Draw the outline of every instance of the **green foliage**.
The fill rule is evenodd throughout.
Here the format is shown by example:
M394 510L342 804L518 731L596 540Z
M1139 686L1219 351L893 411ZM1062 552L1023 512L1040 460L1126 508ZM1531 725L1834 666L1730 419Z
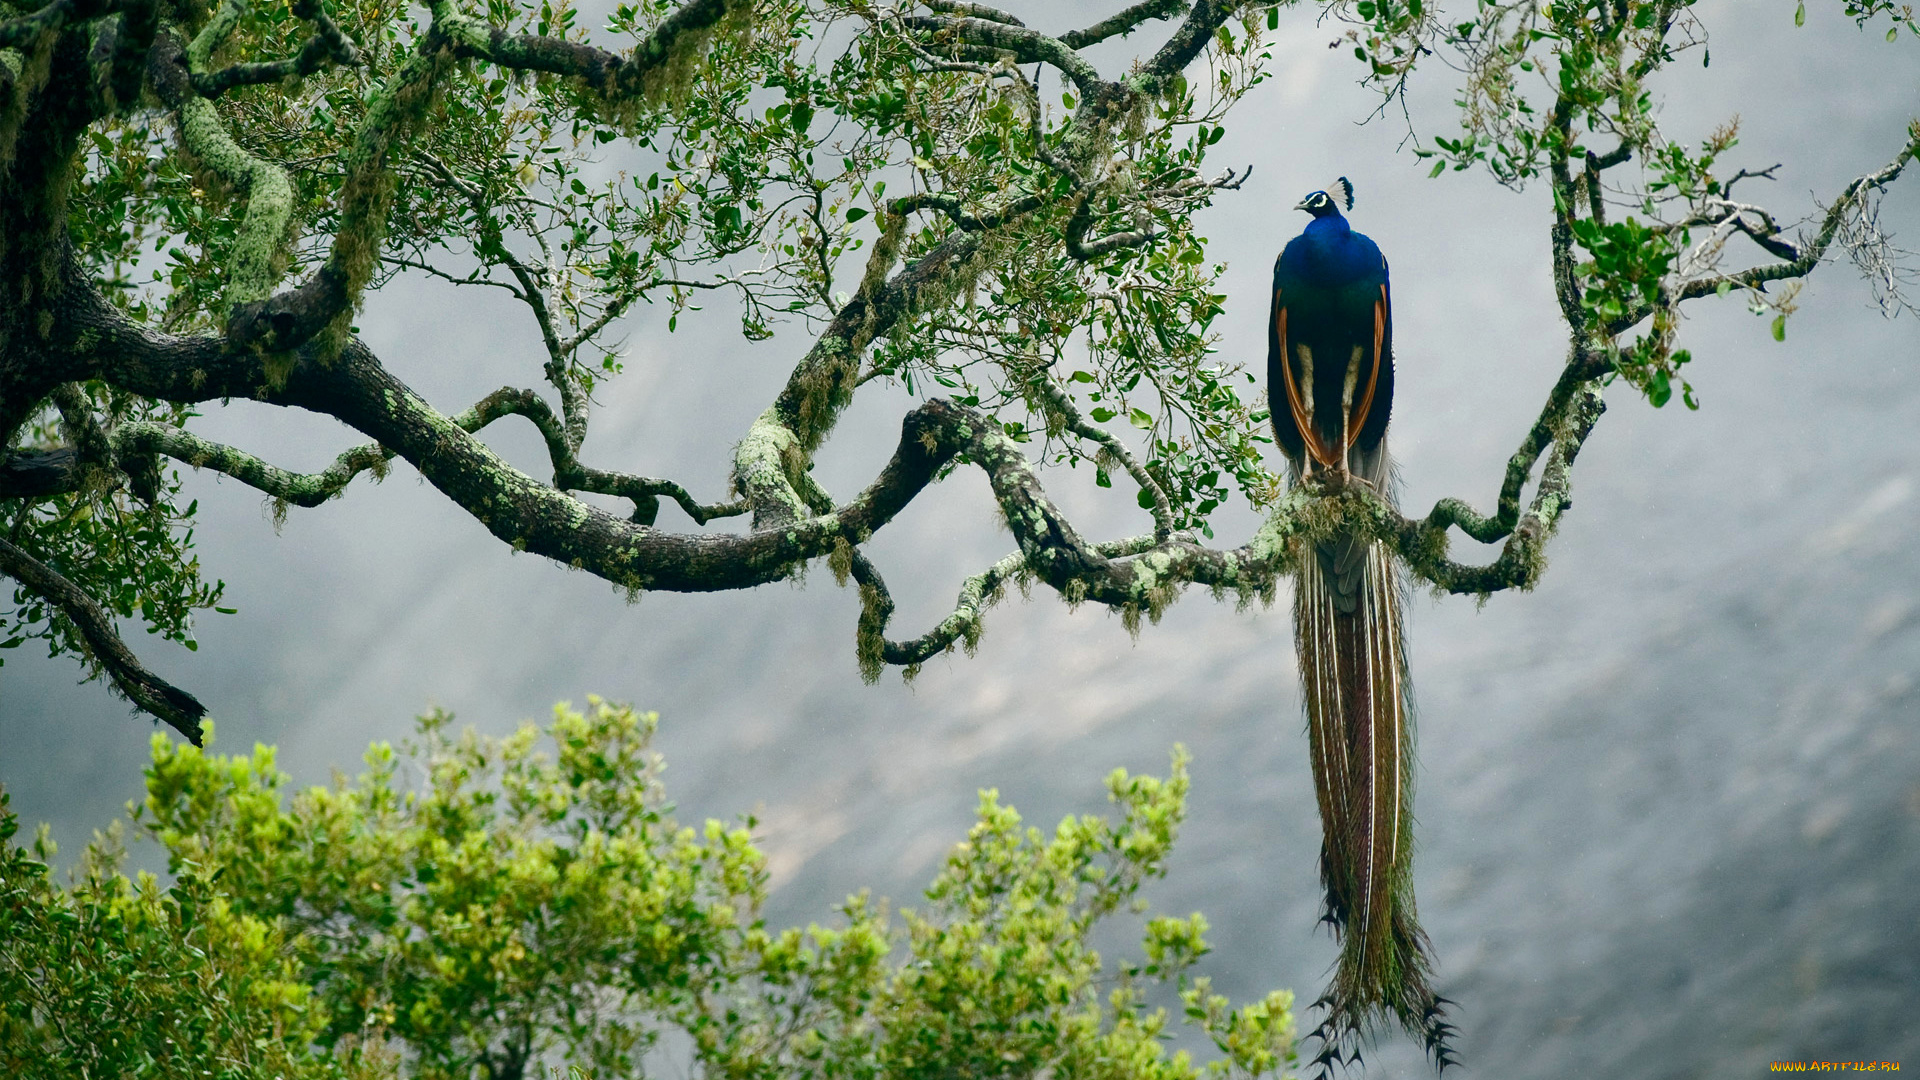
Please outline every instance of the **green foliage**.
M73 581L81 582L104 609L121 618L137 618L155 635L197 650L192 631L192 612L219 604L225 583L204 581L195 553L192 523L198 504L178 501L182 483L176 471L143 470L154 488L138 493L101 463L88 470L88 482L78 491L41 498L22 498L5 507L0 526L13 543ZM44 640L51 656L70 654L92 660L77 627L46 599L15 582L11 607L0 614L0 650L13 650L29 640ZM95 382L80 387L88 402L114 423L158 418L177 424L192 414L187 410L140 398ZM24 430L19 445L31 449L84 442L60 431L59 418L50 412ZM97 678L101 671L93 665L88 676Z
M1050 409L1040 385L1049 379L1086 403L1091 421L1145 442L1144 465L1169 496L1177 527L1211 532L1209 517L1236 489L1257 506L1275 495L1275 478L1261 463L1260 446L1270 442L1252 374L1215 356L1212 326L1227 302L1217 285L1225 266L1210 262L1190 216L1211 202L1215 190L1202 178L1209 148L1223 136L1225 113L1264 78L1266 20L1249 17L1238 28L1222 27L1213 44L1215 78L1198 86L1181 79L1159 97L1138 96L1116 125L1125 133L1111 160L1075 163L1103 179L1078 219L1070 179L1047 161L1071 160L1084 134L1074 91L1062 93L1059 111L1016 81L918 69L904 43L887 37L834 69L842 110L876 130L875 149L919 191L935 193L968 214L981 214L1013 198L1038 197L1044 205L998 244L961 302L929 310L876 344L870 370L916 392L947 393L959 402L992 410L1015 441L1047 440L1046 459L1057 464L1093 464L1104 487L1116 469L1097 446L1060 434L1065 420ZM908 262L947 239L958 226L938 216L905 243ZM1143 233L1144 241L1076 255L1070 240ZM877 205L883 205L884 180L867 184Z
M1207 950L1203 917L1147 919L1139 957L1114 966L1088 944L1101 921L1143 908L1140 886L1163 874L1188 792L1184 752L1176 751L1168 780L1114 772L1107 785L1119 817L1070 816L1047 837L983 791L977 825L952 852L917 913L850 896L834 925L772 931L758 917L766 892L765 861L749 840L752 824L679 826L659 784L663 763L648 747L656 718L591 698L585 712L559 706L544 734L530 724L505 739L450 733L447 713L427 714L401 752L375 743L359 779L291 792L268 747L228 758L158 738L136 827L165 846L177 885L163 892L149 875L132 884L112 872L104 839L71 891L47 884L45 845L32 857L8 844L0 980L11 1026L0 1032L0 1054L19 1062L42 1044L77 1054L93 1043L64 1036L89 1008L111 1018L139 1005L141 1020L110 1044L121 1055L184 1053L165 1039L193 1032L193 1052L225 1053L227 1033L273 1032L246 1051L289 1076L373 1076L397 1052L409 1077L524 1077L555 1061L601 1078L635 1074L649 1054L685 1055L698 1075L734 1077L897 1077L990 1074L1114 1077L1278 1076L1294 1059L1291 996L1280 991L1237 1011L1190 972ZM1206 1034L1218 1051L1204 1066L1166 1043L1179 1022ZM180 971L145 997L120 989L119 974ZM1183 1005L1179 1018L1147 1003L1152 986L1173 985Z
M1583 256L1561 282L1563 310L1593 349L1610 360L1610 376L1633 383L1657 408L1669 402L1677 385L1688 407L1698 407L1691 386L1678 374L1692 354L1675 346L1680 300L1741 288L1754 315L1771 316L1774 339L1782 339L1798 283L1770 294L1766 281L1800 278L1812 265L1794 266L1801 250L1783 241L1783 229L1765 210L1732 199L1733 183L1749 177L1772 177L1773 169L1717 176L1715 163L1737 144L1737 117L1693 144L1662 131L1654 79L1688 52L1710 65L1707 31L1690 0L1483 0L1457 21L1435 12L1423 21L1421 4L1357 4L1370 32L1358 50L1376 81L1399 93L1418 45L1446 51L1466 74L1457 136L1437 135L1413 153L1433 160L1432 174L1481 168L1502 184L1517 188L1544 176L1551 181L1566 234ZM1897 40L1902 25L1920 35L1910 4L1845 0L1841 9L1863 27L1881 18L1891 23L1887 40ZM1784 260L1778 273L1755 278L1748 269L1724 269L1730 240L1743 233L1762 255ZM1638 181L1607 172L1629 162L1638 163ZM1638 215L1609 221L1607 204ZM1792 15L1797 26L1806 22L1803 2ZM1862 216L1858 229L1872 233L1871 217Z
M394 1075L392 1055L379 1046L344 1039L329 1049L315 1045L325 1014L313 1006L310 988L295 968L283 932L274 923L236 910L217 875L186 866L173 888L162 890L150 873L131 881L114 870L121 856L119 823L91 844L70 889L53 883L47 865L55 851L43 832L29 851L12 843L19 824L0 791L0 1072L25 1080L97 1076L215 1077L224 1080L276 1076L292 1080L370 1080Z

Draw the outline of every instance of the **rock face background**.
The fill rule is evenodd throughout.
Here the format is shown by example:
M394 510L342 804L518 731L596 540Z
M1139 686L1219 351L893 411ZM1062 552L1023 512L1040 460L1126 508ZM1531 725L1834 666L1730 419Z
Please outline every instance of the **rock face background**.
M1920 731L1920 334L1912 317L1883 321L1844 263L1816 274L1781 346L1736 301L1698 305L1686 330L1704 408L1657 411L1621 391L1576 469L1576 499L1539 590L1489 601L1416 599L1410 647L1423 724L1418 891L1470 1073L1490 1077L1748 1078L1777 1058L1920 1060ZM317 782L434 701L495 732L590 691L660 710L670 786L686 818L758 812L777 880L773 920L813 920L861 884L909 903L969 822L977 788L995 785L1037 825L1098 806L1110 767L1162 770L1175 740L1192 749L1195 796L1172 876L1152 893L1157 907L1211 917L1215 982L1240 997L1277 985L1315 996L1334 951L1315 931L1317 832L1284 603L1239 614L1197 592L1131 643L1115 618L1040 594L993 611L979 655L932 662L914 686L859 684L851 649L856 600L828 577L714 598L653 595L630 607L600 581L506 551L404 467L386 481L290 519L277 537L252 490L201 475L203 559L242 613L204 620L199 654L144 648L152 663L211 703L225 750L274 741L297 778ZM1342 172L1359 187L1354 218L1393 258L1402 371L1393 434L1411 508L1454 493L1485 505L1562 356L1547 272L1547 198L1424 169L1394 152L1405 126L1352 123L1372 107L1328 28L1292 12L1276 51L1276 75L1239 113L1215 160L1256 166L1251 183L1210 212L1216 254L1232 264L1222 355L1260 368L1270 258L1306 221L1288 207ZM1672 137L1693 141L1736 112L1745 117L1738 165L1785 163L1778 183L1746 191L1794 217L1891 156L1920 100L1920 49L1859 32L1822 2L1796 32L1789 4L1701 3L1713 36L1711 68L1684 60L1660 86ZM719 310L671 338L642 320L587 446L588 460L680 478L705 498L721 492L729 448L781 381L798 339L743 344ZM0 777L26 820L50 820L69 855L138 792L148 727L66 663L18 654L0 674ZM431 400L452 411L504 383L537 384L536 341L522 317L411 282L371 298L363 325L383 358ZM960 579L1010 548L977 474L965 473L924 498L871 546L902 604L896 632L917 633L948 605ZM289 466L316 468L353 437L331 421L236 403L198 426ZM819 466L830 490L853 491L884 461L904 402L883 392L857 404ZM1068 473L1049 480L1093 536L1133 531L1137 513ZM537 476L544 461L531 429L503 423L486 437ZM1888 199L1885 219L1911 243L1920 226L1920 174ZM1393 1039L1370 1059L1378 1076L1421 1076L1416 1049ZM1113 5L1036 5L1035 24L1060 28ZM1252 529L1244 509L1221 522L1229 544ZM1450 99L1439 65L1415 91Z

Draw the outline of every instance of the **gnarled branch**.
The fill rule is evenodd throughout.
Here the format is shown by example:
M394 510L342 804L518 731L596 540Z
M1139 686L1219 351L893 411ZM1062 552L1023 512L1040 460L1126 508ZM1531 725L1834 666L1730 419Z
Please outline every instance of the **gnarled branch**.
M76 626L87 646L90 656L109 676L114 686L138 707L171 725L195 745L203 744L202 722L207 710L197 699L146 669L120 638L109 615L93 598L67 578L4 538L0 538L0 571L43 598Z

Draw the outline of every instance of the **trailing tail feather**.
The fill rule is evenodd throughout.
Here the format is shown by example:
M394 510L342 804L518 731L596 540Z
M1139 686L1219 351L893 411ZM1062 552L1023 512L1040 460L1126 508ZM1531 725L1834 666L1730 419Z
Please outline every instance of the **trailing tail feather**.
M1346 534L1321 543L1303 554L1295 604L1296 639L1316 790L1323 827L1322 874L1326 905L1323 920L1331 925L1341 950L1332 981L1317 1003L1326 1013L1313 1034L1321 1044L1318 1076L1330 1077L1334 1064L1359 1064L1359 1045L1388 1016L1422 1041L1441 1070L1456 1063L1448 1041L1453 1028L1444 1021L1444 1001L1432 992L1430 945L1418 923L1412 887L1412 786L1414 763L1412 709L1404 646L1402 582L1385 548L1363 537Z

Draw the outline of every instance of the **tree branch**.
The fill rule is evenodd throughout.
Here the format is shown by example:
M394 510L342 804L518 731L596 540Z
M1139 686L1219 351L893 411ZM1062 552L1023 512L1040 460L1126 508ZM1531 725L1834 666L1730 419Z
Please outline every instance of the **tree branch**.
M901 17L901 24L908 30L946 37L958 43L985 48L1010 55L1018 63L1045 63L1062 72L1085 93L1090 93L1103 82L1094 66L1059 39L1022 26L984 18L944 15L910 15Z
M21 48L30 44L42 34L60 29L67 25L89 21L116 9L113 0L56 0L29 14L0 21L0 48Z
M657 97L673 78L681 62L695 54L707 35L740 0L691 0L661 22L649 36L624 55L557 37L510 33L458 12L452 0L435 0L431 5L435 27L451 37L460 56L482 59L512 70L536 71L580 79L587 88L609 102Z
M383 476L393 454L374 443L355 447L341 453L331 465L317 473L302 474L279 468L250 453L206 439L183 428L145 420L121 425L112 436L117 455L168 456L198 469L205 468L226 475L286 503L305 508L315 507L340 494L354 477L367 470Z
M1128 474L1152 500L1151 512L1155 523L1154 542L1165 541L1173 531L1173 518L1170 503L1163 488L1138 460L1129 447L1111 432L1086 420L1074 405L1070 396L1049 377L1044 375L1034 386L1049 406L1061 415L1068 429L1100 445Z
M1187 18L1155 55L1138 71L1125 80L1131 89L1150 95L1158 95L1171 79L1184 71L1211 41L1216 30L1244 5L1243 0L1195 0Z
M209 440L182 428L150 421L124 424L111 436L117 457L162 455L228 476L288 504L311 509L340 494L357 475L370 471L382 477L395 453L373 442L341 452L332 465L317 473L298 473L279 468L245 451ZM745 512L741 503L701 505L675 482L589 468L576 461L560 424L545 401L532 391L505 387L449 419L460 430L473 433L506 415L520 415L532 421L545 440L554 469L554 486L559 489L589 491L635 500L637 519L651 525L658 495L674 499L697 524Z
M114 686L138 707L175 728L196 746L202 745L205 708L196 698L147 670L118 635L107 612L73 582L4 538L0 538L0 570L49 602L79 630L93 660L108 673Z
M1870 191L1883 189L1897 179L1920 150L1920 120L1910 127L1908 141L1899 154L1884 168L1851 181L1829 207L1815 236L1800 246L1796 257L1727 274L1723 274L1685 283L1678 292L1678 300L1683 301L1717 292L1723 283L1736 287L1756 288L1767 282L1806 276L1819 263L1848 214L1856 209ZM1651 313L1651 305L1644 310L1630 312L1615 324L1619 330L1608 327L1611 332L1620 333Z
M18 498L34 498L70 492L78 489L83 482L84 472L78 453L70 446L47 450L16 450L0 455L0 500Z
M345 162L346 174L339 198L339 224L327 259L304 283L263 300L232 304L228 319L228 338L238 347L258 346L271 352L288 352L329 331L325 346L335 349L346 332L346 322L380 259L394 187L388 175L390 157L423 116L432 99L434 87L451 57L437 23L390 81L374 94ZM251 226L254 210L249 199L248 221Z
M941 13L989 20L1017 27L1025 27L1025 23L1009 13L983 4L963 2L959 0L923 0L926 7Z
M330 65L357 66L360 62L358 51L316 0L296 0L291 9L294 16L315 24L316 32L294 57L277 61L240 63L209 73L197 71L191 78L195 92L209 99L217 98L233 87L276 82L290 77L310 75ZM214 22L224 22L227 11L234 11L233 23L244 14L247 6L244 0L226 0ZM220 37L232 31L229 24ZM196 67L205 66L204 57Z
M1146 21L1171 18L1185 0L1143 0L1130 7L1086 29L1069 32L1060 36L1059 41L1068 48L1078 50L1116 36L1125 36Z

